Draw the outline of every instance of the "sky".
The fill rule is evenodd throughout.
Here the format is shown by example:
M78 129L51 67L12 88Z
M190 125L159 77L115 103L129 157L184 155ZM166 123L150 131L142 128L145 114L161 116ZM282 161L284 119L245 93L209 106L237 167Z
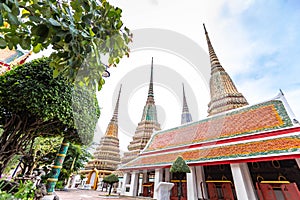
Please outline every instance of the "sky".
M98 144L112 116L120 84L122 84L119 117L119 135L121 151L126 151L129 143L141 118L143 107L146 101L150 74L151 57L154 57L154 95L158 112L158 119L163 129L171 128L180 125L180 121L182 105L182 82L185 86L188 104L194 121L204 119L207 115L207 105L210 100L208 82L210 67L206 41L202 24L205 24L215 51L222 65L233 80L239 91L243 94L250 104L255 104L273 98L282 90L296 116L300 118L300 81L299 77L300 71L298 58L300 54L300 2L296 0L213 0L209 1L199 0L180 1L176 0L130 0L126 1L110 0L109 2L123 10L122 17L125 26L133 32L133 41L129 58L124 58L117 67L109 69L111 76L107 78L102 90L98 94L98 98L101 109L101 114L97 127L97 131L94 141Z

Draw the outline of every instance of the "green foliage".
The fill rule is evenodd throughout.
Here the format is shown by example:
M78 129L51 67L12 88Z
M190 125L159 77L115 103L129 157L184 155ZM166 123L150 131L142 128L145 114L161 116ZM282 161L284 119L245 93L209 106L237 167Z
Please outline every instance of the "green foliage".
M27 181L24 183L21 182L19 186L18 190L14 195L17 199L28 200L33 200L34 198L35 187L33 187L33 182L31 181Z
M101 87L104 82L102 78L102 74L105 69L105 65L100 60L101 54L108 55L108 61L103 61L111 65L116 65L124 55L128 55L129 51L128 44L131 40L132 36L128 28L124 27L121 18L122 10L109 4L106 0L87 0L65 1L47 0L49 1L25 0L12 0L8 1L1 1L0 6L0 27L6 21L10 26L4 26L0 28L0 48L10 47L10 49L15 48L19 45L24 49L31 50L36 53L52 45L53 52L50 57L51 59L51 66L55 69L53 75L57 76L60 72L72 82L76 79L77 73L81 71L82 79L86 84L94 84L96 79L97 84Z
M190 173L190 170L188 166L184 160L181 156L179 156L172 165L170 169L170 172L173 173Z
M0 200L14 200L15 199L13 195L14 194L9 193L5 191L1 191L1 188L0 190Z
M0 200L16 200L14 199L23 200L33 200L35 195L35 188L32 181L27 181L24 183L21 182L18 187L16 192L12 192L12 190L8 191L3 191L1 190L5 185L2 184L6 182L1 182L0 189Z
M64 187L63 181L58 181L55 186L56 189L63 189Z
M3 173L7 175L11 172L10 171L15 169L18 164L20 159L20 155L15 155L9 162L6 167Z
M106 183L108 183L110 186L108 195L110 195L112 190L113 184L119 182L118 176L114 174L111 174L103 178L103 182Z
M35 137L42 136L55 136L59 135L70 141L88 145L93 140L94 131L99 115L99 109L94 90L85 86L80 87L70 83L60 76L54 79L50 68L48 59L39 59L14 68L0 77L0 128L5 127L4 131L0 137L0 146L2 146L0 153L0 174L2 173L2 169L12 156L21 151L25 151L27 146Z
M68 151L64 160L63 167L60 173L58 180L61 181L66 182L66 181L72 173L76 173L77 172L85 166L84 163L88 162L92 155L87 151L85 146L70 143L68 150ZM47 154L43 156L43 157L37 164L37 165L42 166L47 166L51 165L53 161L56 157L57 151L52 151ZM41 179L43 179L45 183L47 179L49 175L49 174L48 174ZM56 144L54 148L57 150L60 146L60 144Z
M49 67L49 59L38 59L24 65L17 67L1 76L0 77L0 108L2 112L0 115L0 121L1 125L4 125L7 118L7 114L16 113L29 116L36 121L49 122L49 128L44 122L42 127L38 127L35 131L38 132L37 136L44 136L61 135L64 131L67 135L63 135L74 141L74 137L78 139L77 133L84 133L80 139L84 143L90 143L94 133L94 128L99 115L99 109L94 92L82 87L75 87L71 84L67 82L60 76L53 80L52 71ZM81 120L79 124L82 131L77 130L76 123L73 118Z
M33 146L32 144L30 149L29 147L27 151L26 149L26 154L22 155L22 163L23 169L22 173L29 172L29 174L31 174L34 168L40 166L51 165L54 159L53 155L56 155L57 151L59 148L63 139L63 138L59 136L57 137L38 137L34 139Z
M111 174L103 178L103 182L111 184L118 182L119 182L118 176L114 174Z

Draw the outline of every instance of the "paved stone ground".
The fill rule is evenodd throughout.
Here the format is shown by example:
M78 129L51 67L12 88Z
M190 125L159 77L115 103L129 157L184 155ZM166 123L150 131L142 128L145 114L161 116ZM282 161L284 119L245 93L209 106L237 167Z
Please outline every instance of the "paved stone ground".
M71 189L73 190L61 191L55 191L56 195L59 196L59 200L103 200L101 199L106 200L151 200L151 198L129 197L120 196L116 194L114 194L111 196L107 196L108 192L103 192L92 190L87 190L75 189Z

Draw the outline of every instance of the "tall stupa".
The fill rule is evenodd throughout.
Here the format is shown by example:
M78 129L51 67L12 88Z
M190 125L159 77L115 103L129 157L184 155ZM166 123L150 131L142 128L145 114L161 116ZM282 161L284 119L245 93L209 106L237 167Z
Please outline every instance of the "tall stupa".
M230 110L248 105L248 103L244 96L238 91L235 85L230 77L221 65L212 45L206 29L204 24L203 24L207 41L211 66L210 90L211 100L208 105L208 112L209 116L220 113Z
M153 84L153 57L152 59L151 66L151 70L150 81L147 99L146 104L144 107L142 117L140 122L139 122L132 140L128 146L128 152L124 152L124 156L122 159L122 164L124 164L132 160L137 157L139 153L143 150L151 136L154 131L156 131L160 130L160 124L158 123L157 116L157 112L154 99Z
M96 150L94 154L94 159L88 162L86 166L85 165L85 170L92 170L96 168L96 169L104 172L109 173L116 170L121 161L120 154L119 142L118 133L118 111L122 85L121 84L118 97L113 115L109 123L104 136L101 138L100 143Z

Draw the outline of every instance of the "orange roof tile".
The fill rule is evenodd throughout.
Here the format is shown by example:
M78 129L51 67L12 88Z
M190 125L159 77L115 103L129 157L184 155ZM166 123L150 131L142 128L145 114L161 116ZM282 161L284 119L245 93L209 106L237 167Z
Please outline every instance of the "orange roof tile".
M196 162L200 164L204 164L208 162L214 162L222 160L231 161L235 161L248 158L253 158L260 157L263 155L270 155L276 154L276 156L280 156L290 154L298 154L300 158L300 135L296 136L280 137L273 139L268 139L257 141L248 142L237 144L224 145L216 147L203 148L191 149L193 150L186 149L182 151L172 152L161 154L147 155L143 155L132 161L126 164L122 169L137 169L143 167L153 167L163 165L171 165L175 161L178 156L182 156L187 163L187 164Z
M155 133L143 152L159 151L165 149L180 147L180 146L193 145L209 141L216 141L228 138L248 135L263 131L274 130L281 128L293 126L281 101L277 100L270 101L233 111L220 115L171 129Z

